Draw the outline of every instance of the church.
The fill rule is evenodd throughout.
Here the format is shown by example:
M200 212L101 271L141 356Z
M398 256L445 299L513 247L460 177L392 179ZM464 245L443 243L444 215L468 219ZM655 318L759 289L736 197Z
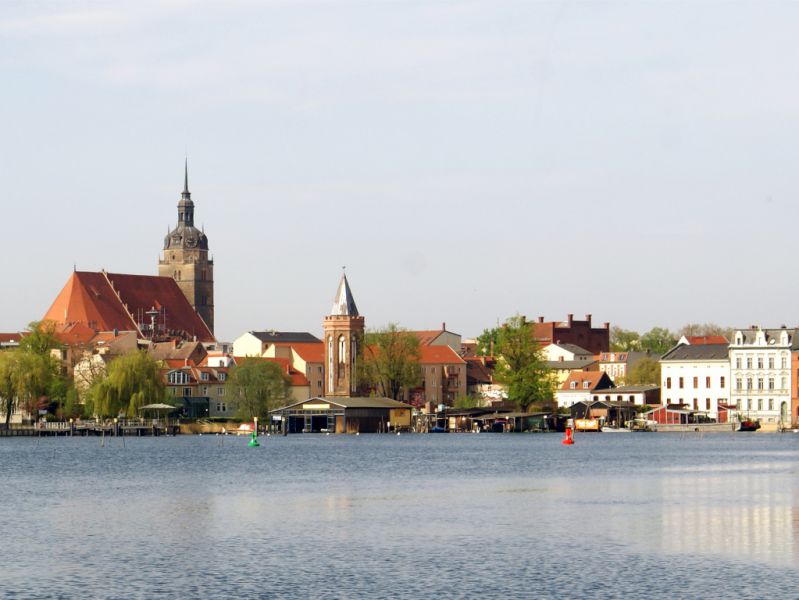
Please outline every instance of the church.
M133 331L141 339L155 341L178 340L193 340L208 344L214 344L213 261L210 257L207 234L194 226L194 205L188 185L187 161L184 167L184 185L178 205L178 222L165 238L162 258L159 259L158 276L107 273L104 269L99 272L74 271L43 318L56 324L57 330L65 330L80 325L88 332Z

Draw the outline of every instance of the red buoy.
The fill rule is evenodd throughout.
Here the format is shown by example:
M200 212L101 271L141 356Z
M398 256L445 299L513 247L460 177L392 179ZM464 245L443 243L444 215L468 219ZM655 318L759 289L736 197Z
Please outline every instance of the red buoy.
M565 436L563 440L562 439L562 444L567 445L573 445L574 443L573 436L573 432L571 427L566 427L565 432Z

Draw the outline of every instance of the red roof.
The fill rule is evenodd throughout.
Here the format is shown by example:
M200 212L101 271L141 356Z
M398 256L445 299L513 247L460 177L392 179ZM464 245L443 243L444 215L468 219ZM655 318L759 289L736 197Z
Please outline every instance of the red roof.
M22 336L20 333L0 333L0 343L19 343Z
M291 347L305 362L320 363L324 363L325 352L324 343L320 342L316 343L290 343L276 343L275 346L280 347Z
M418 337L422 345L429 345L438 337L445 331L443 330L421 330L410 332Z
M728 344L729 342L724 336L720 335L710 335L708 336L685 336L687 340L690 345L722 344Z
M215 342L213 334L185 297L173 279L167 277L87 272L74 272L43 318L59 324L82 323L97 331L125 330L142 332L137 324L149 322L146 312L154 308L160 312L159 319L163 319L165 329L187 339L195 337L202 342Z

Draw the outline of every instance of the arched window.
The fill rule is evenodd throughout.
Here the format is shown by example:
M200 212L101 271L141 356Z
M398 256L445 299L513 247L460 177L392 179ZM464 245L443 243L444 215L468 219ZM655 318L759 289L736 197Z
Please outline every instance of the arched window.
M333 351L332 336L328 336L328 389L329 393L333 393L334 389L333 380L334 375L333 366Z

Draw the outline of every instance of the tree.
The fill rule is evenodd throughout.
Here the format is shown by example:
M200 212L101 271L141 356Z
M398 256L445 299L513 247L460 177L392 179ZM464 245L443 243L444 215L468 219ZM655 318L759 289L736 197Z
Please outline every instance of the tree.
M657 355L663 355L676 344L677 339L668 329L654 326L651 330L642 335L640 339L641 345L641 349L648 350Z
M453 403L453 408L460 409L466 409L477 408L481 406L481 401L479 397L468 395L460 395L456 397Z
M679 331L677 335L678 337L687 336L715 336L719 335L724 337L728 340L731 340L734 332L734 328L720 326L714 323L706 323L700 324L694 323L690 323L683 326Z
M0 395L5 413L5 427L8 428L11 416L16 405L17 399L15 381L15 372L17 368L17 359L19 351L15 349L0 352Z
M246 358L237 366L233 368L226 386L230 391L237 404L237 417L248 421L254 417L266 417L269 411L276 407L276 402L287 399L290 382L288 375L284 374L281 366L277 363L256 358Z
M497 344L499 332L499 327L488 329L484 329L482 334L477 337L477 356L491 356L494 352Z
M40 354L20 348L17 353L12 379L17 401L23 409L31 415L37 415L41 399L46 396L57 374L57 365L52 357L48 354Z
M113 359L108 363L106 373L95 380L87 391L87 411L97 416L108 417L124 413L131 417L136 416L138 409L142 406L163 401L165 396L165 387L161 377L160 365L145 351L139 350Z
M539 347L534 339L532 327L523 316L517 315L507 319L499 329L496 349L499 356L495 372L495 378L506 386L509 400L517 405L522 411L526 411L531 404L550 400L554 390L554 378L542 359Z
M628 371L625 379L625 383L631 385L660 385L660 362L656 359L648 356L640 359L636 362L633 365Z
M57 338L55 334L55 324L51 321L34 321L28 324L27 330L21 337L19 345L19 349L25 352L42 355L50 355L53 349L61 348L63 345Z
M641 342L639 333L631 330L626 330L620 327L614 326L610 332L610 350L618 352L635 351L640 350L641 346Z
M361 380L382 396L398 400L402 392L418 386L422 378L420 341L416 335L390 323L385 329L369 331L365 337L363 361L361 363Z

